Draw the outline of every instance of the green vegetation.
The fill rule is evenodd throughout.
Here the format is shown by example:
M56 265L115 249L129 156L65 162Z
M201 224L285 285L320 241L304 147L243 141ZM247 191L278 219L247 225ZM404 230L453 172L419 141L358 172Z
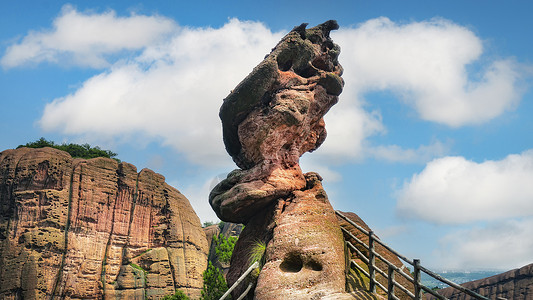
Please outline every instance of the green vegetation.
M220 234L217 238L216 236L212 239L215 244L215 251L219 261L223 263L228 263L230 262L234 247L236 242L238 238L230 236L226 238L224 235Z
M115 156L117 156L117 154L109 150L104 150L97 146L92 148L89 144L84 144L82 145L70 143L68 144L64 143L60 145L56 144L52 141L49 141L42 137L38 141L30 142L24 145L19 145L16 149L23 147L34 148L38 148L49 147L61 150L69 153L72 157L79 158L89 159L93 158L100 157L112 158L120 162Z
M261 269L265 262L264 260L265 256L264 255L266 251L266 243L258 240L259 241L255 241L250 252L249 264L251 265L256 262L260 262L260 269Z
M222 231L225 225L225 223L226 222L222 221L218 223L219 229Z
M138 265L134 263L130 263L130 266L143 272L144 273L148 272L145 269Z
M208 227L215 224L213 223L215 222L207 221L205 222L204 222L202 226L203 228Z
M204 284L201 293L201 300L216 300L220 299L223 294L228 290L228 287L225 279L221 271L210 262L209 262L206 270L203 274L203 278ZM225 299L232 299L229 297Z
M175 294L171 295L168 295L162 298L162 300L188 300L190 299L186 294L181 291L177 289L176 288Z

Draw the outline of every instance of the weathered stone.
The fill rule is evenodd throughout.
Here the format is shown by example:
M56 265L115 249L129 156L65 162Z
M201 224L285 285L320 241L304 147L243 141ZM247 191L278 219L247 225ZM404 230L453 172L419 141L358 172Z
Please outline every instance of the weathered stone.
M29 299L46 299L53 295L70 299L109 298L129 299L158 298L179 288L192 296L199 296L202 283L202 272L206 268L207 254L207 242L198 218L186 198L178 191L165 183L164 177L144 168L139 174L135 166L105 158L85 159L73 159L65 152L50 148L35 149L21 148L16 150L7 150L0 153L0 298Z
M461 285L482 295L491 299L509 299L522 300L533 299L533 264L529 264L529 265L486 278L473 281L461 284ZM439 294L449 299L460 300L474 299L474 298L453 288L446 288L438 291ZM433 299L434 297L428 295L425 299Z
M225 100L220 110L226 149L240 169L232 172L214 188L209 197L211 205L221 220L237 223L246 223L252 216L278 198L287 196L293 191L303 189L306 183L298 163L300 155L314 150L320 146L325 139L326 133L323 116L337 101L343 86L342 75L342 68L338 62L340 48L334 44L329 36L330 31L339 27L335 21L330 21L310 29L305 29L306 24L297 27L283 38L267 57L246 77Z
M255 299L319 299L329 295L345 293L345 275L344 240L333 209L330 204L317 176L313 173L307 175L308 180L307 189L303 191L295 191L291 197L284 201L280 216L275 217L273 221L276 225L273 230L273 237L266 250L266 263L260 273L255 293Z
M302 174L299 164L299 156L316 149L325 141L326 133L323 116L337 101L343 87L342 68L338 62L340 48L334 44L329 35L330 31L339 28L334 20L306 30L307 23L296 27L284 37L266 58L235 89L224 101L220 111L226 149L240 169L233 171L213 189L209 197L210 204L221 220L247 224L235 246L227 278L230 285L252 264L250 256L259 243L267 246L263 258L265 263L257 279L253 299L353 299L345 291L345 253L342 233L334 212L320 183L321 179L317 173ZM233 293L234 298L239 296L248 284L241 284Z

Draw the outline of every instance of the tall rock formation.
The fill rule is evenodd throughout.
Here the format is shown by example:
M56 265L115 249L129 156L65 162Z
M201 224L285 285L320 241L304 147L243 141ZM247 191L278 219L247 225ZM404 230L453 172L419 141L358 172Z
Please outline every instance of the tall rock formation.
M145 168L138 173L135 166L105 158L86 159L73 159L68 153L50 148L33 149L22 148L15 150L7 150L0 153L0 298L7 299L158 299L164 295L173 294L176 287L193 296L199 296L202 285L202 272L206 269L207 253L207 241L199 220L188 201L179 191L165 183L164 177Z
M343 71L338 59L340 48L329 38L330 31L338 28L337 21L330 21L306 30L307 23L296 27L284 37L272 51L232 92L224 101L220 111L223 128L223 136L226 149L240 169L234 171L214 188L209 197L211 205L221 220L247 224L235 247L228 276L228 283L232 284L251 264L249 258L255 244L262 242L266 244L265 263L258 278L254 299L333 299L352 298L345 294L345 266L343 237L333 209L321 184L322 177L315 173L302 174L299 164L299 157L318 148L325 140L326 132L323 116L336 103L344 85L341 75ZM238 289L233 295L241 294L245 286Z

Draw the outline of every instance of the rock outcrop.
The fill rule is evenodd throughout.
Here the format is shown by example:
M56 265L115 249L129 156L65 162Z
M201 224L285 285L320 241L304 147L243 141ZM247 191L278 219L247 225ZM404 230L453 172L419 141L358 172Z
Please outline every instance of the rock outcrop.
M516 269L486 278L465 283L461 285L483 296L485 296L491 299L509 299L520 300L533 299L533 263L520 268ZM474 298L453 288L446 288L438 291L439 294L449 299L458 300L474 299ZM432 299L435 297L429 296L425 299Z
M207 263L207 241L199 220L188 201L179 191L165 183L164 177L145 168L138 173L134 165L105 158L86 159L74 159L65 152L50 148L33 149L21 148L16 150L7 150L0 153L0 299L48 299L56 297L71 299L158 299L164 295L173 294L176 287L193 296L199 296L202 285L202 275Z
M326 133L323 116L336 103L343 87L342 68L338 61L340 49L330 38L329 32L338 28L336 21L330 21L306 30L307 23L296 27L284 37L272 51L231 93L224 101L220 111L223 128L223 136L226 149L240 169L232 172L212 190L209 198L210 204L221 220L247 224L235 246L227 279L230 286L251 264L250 258L255 246L261 243L267 247L263 258L264 264L258 279L253 299L352 299L345 292L345 266L343 237L333 209L321 184L322 177L315 173L302 174L299 164L299 157L306 152L311 152L319 147L325 139ZM241 294L246 284L234 291L235 298Z

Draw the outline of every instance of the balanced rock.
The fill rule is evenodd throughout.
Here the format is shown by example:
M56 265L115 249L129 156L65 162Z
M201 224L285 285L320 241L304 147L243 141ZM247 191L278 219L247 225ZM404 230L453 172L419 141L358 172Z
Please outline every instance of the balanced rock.
M272 51L232 92L224 101L220 111L223 129L223 137L226 149L240 169L234 171L213 189L209 198L212 207L221 220L237 223L245 223L259 211L278 198L286 196L293 191L305 188L306 182L299 165L299 157L303 154L317 149L325 139L326 133L323 116L337 101L344 84L341 77L343 70L338 61L340 50L339 46L333 43L329 35L330 31L338 28L336 21L329 21L310 29L305 29L306 23L297 27L284 37Z
M316 149L325 141L326 133L323 117L337 101L343 87L342 68L338 61L340 49L330 38L330 31L338 28L336 21L330 21L306 30L307 23L296 27L284 37L272 51L235 89L224 101L220 111L223 128L223 136L226 149L240 169L234 170L212 190L209 200L212 207L221 220L247 224L235 246L227 279L231 286L252 263L251 254L262 247L266 249L263 258L264 264L258 276L256 288L250 295L255 299L352 299L345 291L345 256L342 232L321 183L322 178L316 173L303 174L299 164L299 156ZM238 286L232 295L237 298L251 283Z
M207 264L207 241L199 220L188 201L179 191L165 183L164 177L145 168L138 174L136 166L106 158L84 159L73 159L68 153L50 148L33 149L22 148L15 150L7 150L0 153L0 299L47 299L56 297L71 299L158 299L165 295L172 294L178 288L192 296L199 296L203 281L202 274Z

